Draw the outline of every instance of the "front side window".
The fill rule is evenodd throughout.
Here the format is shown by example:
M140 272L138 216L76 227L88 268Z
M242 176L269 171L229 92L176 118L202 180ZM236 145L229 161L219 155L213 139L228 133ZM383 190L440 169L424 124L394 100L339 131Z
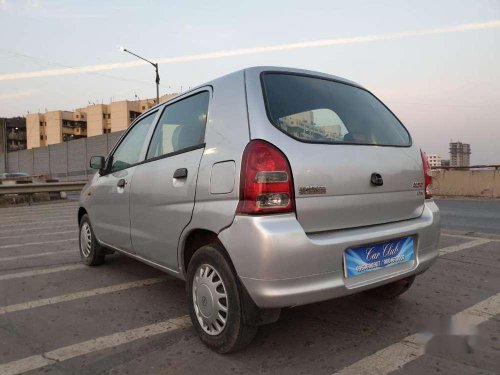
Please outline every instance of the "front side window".
M311 143L379 145L388 146L409 146L411 142L409 134L404 127L392 113L374 96L366 90L343 83L314 77L290 74L270 73L264 73L262 77L264 93L268 114L272 123L278 128L295 139Z
M151 141L147 156L147 159L158 157L193 147L202 144L204 140L204 133L208 110L209 98L209 92L205 91L179 101L167 106L163 112L159 120Z
M110 170L112 173L129 167L139 162L139 157L147 135L156 114L156 112L143 118L133 125L133 126L117 148L112 156L111 162L112 162Z

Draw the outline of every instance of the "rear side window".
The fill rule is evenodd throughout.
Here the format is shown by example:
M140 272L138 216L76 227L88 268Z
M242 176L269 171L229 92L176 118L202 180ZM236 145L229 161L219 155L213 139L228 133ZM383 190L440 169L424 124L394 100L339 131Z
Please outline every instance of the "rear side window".
M167 106L161 116L154 133L147 155L147 159L158 157L191 148L199 145L203 143L204 139L205 126L207 117L209 100L209 92L205 91L179 101Z
M409 134L404 127L398 120L377 98L367 91L347 84L325 79L299 75L275 73L263 73L262 78L263 89L269 118L276 127L290 136L298 140L312 143L377 145L386 146L409 146L411 142Z

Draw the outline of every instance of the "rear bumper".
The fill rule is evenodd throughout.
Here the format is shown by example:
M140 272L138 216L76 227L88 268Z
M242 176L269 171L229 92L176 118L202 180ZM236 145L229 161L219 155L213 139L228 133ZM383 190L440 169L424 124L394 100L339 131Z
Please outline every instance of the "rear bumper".
M220 233L219 238L228 252L242 283L258 306L264 308L275 308L306 304L330 299L355 293L423 272L430 266L437 257L440 226L439 210L433 201L427 201L423 213L419 218L393 223L361 228L312 234L306 234L293 214L254 217L250 216L237 216L231 226ZM410 262L370 272L351 278L344 278L343 253L348 248L397 238L406 236L415 236L415 261Z

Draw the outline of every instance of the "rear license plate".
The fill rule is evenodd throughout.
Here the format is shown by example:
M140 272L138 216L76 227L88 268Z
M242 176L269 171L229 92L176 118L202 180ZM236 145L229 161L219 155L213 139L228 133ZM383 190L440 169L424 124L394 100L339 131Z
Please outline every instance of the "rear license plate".
M404 237L406 238L397 239L377 244L347 249L344 256L345 264L346 276L349 277L357 276L368 272L392 266L411 261L415 259L414 250L414 241L413 237Z

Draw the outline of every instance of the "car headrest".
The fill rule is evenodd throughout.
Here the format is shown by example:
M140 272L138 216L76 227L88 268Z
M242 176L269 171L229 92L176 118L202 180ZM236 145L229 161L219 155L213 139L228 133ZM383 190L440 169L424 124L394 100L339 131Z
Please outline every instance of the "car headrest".
M194 146L199 144L201 136L201 127L186 125L182 125L176 129L174 133L174 152L175 151ZM176 138L176 133L178 133Z

